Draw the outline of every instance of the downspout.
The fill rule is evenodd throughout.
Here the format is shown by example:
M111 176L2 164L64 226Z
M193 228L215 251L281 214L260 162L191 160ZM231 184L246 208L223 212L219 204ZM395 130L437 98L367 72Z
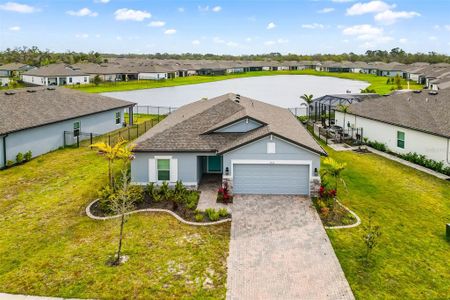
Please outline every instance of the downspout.
M3 152L3 164L2 168L5 168L7 164L6 151L6 139L8 135L7 134L3 136L3 150L2 148Z
M450 158L449 156L450 152L450 140L448 137L447 139L447 147L446 160L448 164L450 164L450 160L449 160Z

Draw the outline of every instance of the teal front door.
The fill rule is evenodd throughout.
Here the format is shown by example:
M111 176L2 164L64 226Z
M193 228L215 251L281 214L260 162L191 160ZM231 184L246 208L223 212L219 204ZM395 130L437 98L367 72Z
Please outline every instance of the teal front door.
M207 172L210 173L221 173L222 171L222 157L220 156L208 156L207 159Z

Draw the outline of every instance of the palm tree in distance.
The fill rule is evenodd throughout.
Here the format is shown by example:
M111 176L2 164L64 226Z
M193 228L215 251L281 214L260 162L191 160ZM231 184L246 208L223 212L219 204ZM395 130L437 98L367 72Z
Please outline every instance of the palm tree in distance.
M311 105L313 101L313 95L311 94L307 95L309 94L305 94L299 97L307 103L308 110L307 111L308 121L310 118L310 111Z

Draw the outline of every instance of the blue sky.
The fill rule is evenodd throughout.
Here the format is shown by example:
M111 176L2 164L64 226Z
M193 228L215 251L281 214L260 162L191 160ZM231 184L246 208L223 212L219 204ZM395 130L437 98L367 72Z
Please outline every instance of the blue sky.
M412 52L420 51L424 52L433 51L450 54L450 1L444 0L427 1L423 0L372 1L342 0L279 0L275 1L243 0L214 1L136 0L80 0L76 1L62 0L6 1L0 0L0 49L18 46L36 46L54 51L94 51L116 53L151 53L160 52L181 53L186 52L228 54L250 54L274 52L311 54L316 53L336 53L349 52L362 53L369 49L389 49L399 47Z

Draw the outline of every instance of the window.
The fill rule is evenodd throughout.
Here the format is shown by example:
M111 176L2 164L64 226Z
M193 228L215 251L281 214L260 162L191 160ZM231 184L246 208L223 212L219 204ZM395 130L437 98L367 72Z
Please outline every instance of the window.
M121 114L120 112L116 112L115 115L115 122L116 124L120 124L121 122Z
M72 77L69 77L69 83L72 83Z
M78 122L74 122L73 127L74 134L75 138L77 136L79 136L80 132L80 121L76 121Z
M87 77L84 77L84 82L87 83Z
M170 159L158 159L157 162L157 177L158 181L169 181L170 179Z
M400 131L397 131L397 147L400 148L404 149L405 147L405 133Z

